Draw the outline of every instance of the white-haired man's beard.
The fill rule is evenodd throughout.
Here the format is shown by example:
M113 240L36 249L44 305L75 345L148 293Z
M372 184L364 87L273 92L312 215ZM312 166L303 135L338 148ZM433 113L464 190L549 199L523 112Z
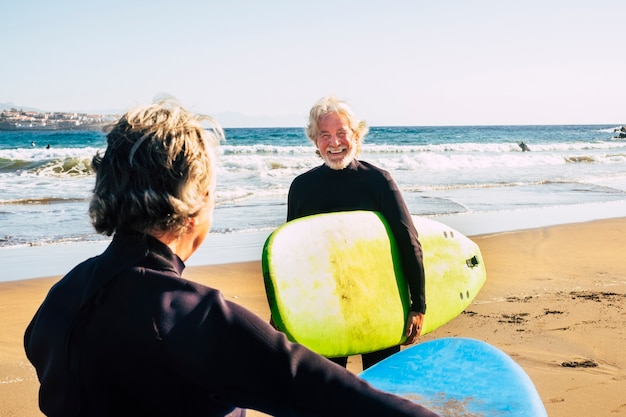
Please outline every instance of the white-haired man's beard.
M318 153L322 158L327 166L335 170L341 170L345 168L355 159L356 155L356 146L353 146L349 149L344 146L334 148L328 147L325 154L321 154L318 150Z

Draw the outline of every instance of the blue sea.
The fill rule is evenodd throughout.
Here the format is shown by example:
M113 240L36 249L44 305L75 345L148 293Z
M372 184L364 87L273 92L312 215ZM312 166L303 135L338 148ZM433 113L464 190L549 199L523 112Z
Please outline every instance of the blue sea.
M560 223L626 215L626 139L616 139L616 125L397 127L371 127L359 157L391 172L402 192L412 214L430 217L443 222L470 236ZM87 212L94 176L89 164L93 155L105 150L105 135L99 131L0 131L0 263L11 268L0 280L62 274L81 257L99 253L110 238L95 234L89 222ZM219 149L217 202L211 234L199 252L190 259L190 265L260 259L260 247L269 233L285 221L288 189L293 177L322 163L301 128L226 128L226 140ZM531 150L523 153L519 145L522 140Z

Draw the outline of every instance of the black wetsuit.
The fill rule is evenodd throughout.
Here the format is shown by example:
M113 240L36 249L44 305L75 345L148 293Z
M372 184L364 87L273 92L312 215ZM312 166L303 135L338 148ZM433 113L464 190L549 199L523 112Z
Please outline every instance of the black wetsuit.
M287 221L314 214L343 211L367 210L380 212L386 219L397 241L401 255L403 270L409 284L413 311L425 313L426 309L424 268L422 261L422 251L417 232L403 198L394 180L388 172L364 161L353 160L344 170L334 170L324 164L296 177L293 181L289 191ZM379 353L363 355L364 368L399 350L399 346ZM332 359L343 366L346 358Z
M237 304L225 300L219 291L181 278L184 264L169 248L154 238L116 235L105 253L81 263L53 287L26 330L25 349L28 357L35 367L40 381L40 407L47 416L210 416L243 415L245 408L253 408L275 416L397 416L435 416L431 412L411 402L373 389L356 376L303 347L289 342L265 321Z

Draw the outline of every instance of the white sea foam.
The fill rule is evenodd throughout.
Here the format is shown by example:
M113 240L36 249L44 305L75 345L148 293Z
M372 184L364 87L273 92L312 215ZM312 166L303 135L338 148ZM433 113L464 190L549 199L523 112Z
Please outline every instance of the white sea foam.
M493 127L394 127L372 128L362 148L360 158L391 172L413 214L428 216L470 216L477 213L494 213L608 203L626 200L626 141L614 140L613 126L509 126ZM0 133L0 247L52 245L56 242L86 242L105 239L95 234L86 212L95 177L88 167L92 157L106 145L101 133L60 132L38 136L37 132ZM285 221L288 187L295 176L321 164L312 143L304 137L303 129L227 129L227 141L219 147L217 202L212 233L226 236L265 233ZM521 140L528 144L531 152L522 152L518 144ZM30 147L31 137L39 146ZM51 143L50 150L41 144Z

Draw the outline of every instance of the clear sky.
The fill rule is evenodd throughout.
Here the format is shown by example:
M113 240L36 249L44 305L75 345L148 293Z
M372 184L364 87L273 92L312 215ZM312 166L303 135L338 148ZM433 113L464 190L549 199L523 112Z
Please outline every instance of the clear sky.
M225 125L241 123L304 126L309 107L320 97L331 93L347 100L370 125L434 125L626 123L626 1L622 0L429 0L351 0L284 1L270 0L122 0L25 0L5 2L0 9L0 102L50 111L119 112L139 103L149 103L158 93L169 93L194 110L225 118Z

